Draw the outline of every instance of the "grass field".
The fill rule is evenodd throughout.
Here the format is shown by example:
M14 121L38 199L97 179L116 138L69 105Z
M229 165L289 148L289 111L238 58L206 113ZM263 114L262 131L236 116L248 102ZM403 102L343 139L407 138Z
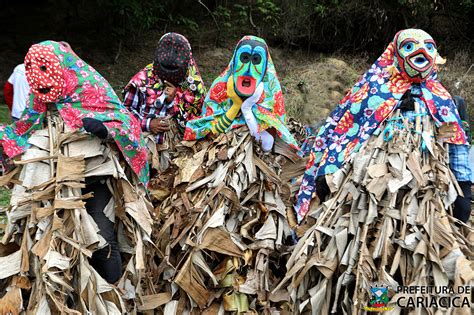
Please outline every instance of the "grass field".
M5 105L7 104L0 103L0 123L7 123L11 122L10 114L7 106Z

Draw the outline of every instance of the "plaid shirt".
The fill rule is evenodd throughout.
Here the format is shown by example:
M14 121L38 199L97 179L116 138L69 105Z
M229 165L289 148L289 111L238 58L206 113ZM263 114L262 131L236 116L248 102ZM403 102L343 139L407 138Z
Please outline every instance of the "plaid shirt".
M461 145L449 144L450 167L454 174L456 178L459 182L467 181L471 181L471 169L469 163L469 145Z
M169 104L166 104L166 96L164 93L159 97L156 100L154 104L148 104L146 100L146 91L142 91L141 89L131 85L124 96L124 105L141 123L142 131L150 132L150 123L152 119L172 115L173 109L174 101ZM164 133L158 133L155 138L156 142L160 144L164 142Z
M465 181L471 181L471 169L469 163L469 145L449 144L449 161L450 167L458 182ZM403 111L403 116L409 119L410 122L414 122L417 114L413 111ZM420 113L426 116L427 112L423 102L419 101L418 102L420 105Z
M163 83L153 70L153 64L150 64L136 74L125 87L123 91L124 99L124 106L135 115L141 123L142 131L150 131L150 123L152 119L167 116L172 116L183 131L187 121L194 119L200 116L202 106L206 93L200 74L193 58L188 68L188 76L180 84L176 86L176 93L174 99L170 104L166 103L166 98L164 94L164 87ZM157 143L160 144L164 142L164 133L158 133L155 138Z

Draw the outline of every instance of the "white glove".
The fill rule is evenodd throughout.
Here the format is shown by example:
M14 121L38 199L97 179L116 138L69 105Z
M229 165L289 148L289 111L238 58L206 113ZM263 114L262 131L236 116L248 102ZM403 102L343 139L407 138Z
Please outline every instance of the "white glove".
M274 140L273 136L265 130L260 132L258 130L258 124L254 115L252 111L252 106L257 103L261 96L263 92L264 86L262 82L257 86L252 96L248 97L243 103L241 107L241 110L244 116L244 118L252 136L256 138L257 141L261 141L263 150L267 152L271 150L273 146Z

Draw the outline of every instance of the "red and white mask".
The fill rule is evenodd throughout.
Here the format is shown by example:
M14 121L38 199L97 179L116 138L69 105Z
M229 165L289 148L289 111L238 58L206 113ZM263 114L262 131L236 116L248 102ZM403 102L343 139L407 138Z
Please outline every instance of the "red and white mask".
M32 93L34 93L35 97L44 102L49 103L58 101L62 93L64 82L62 67L58 58L54 53L51 47L37 44L30 47L30 48L24 60L27 80L30 86Z

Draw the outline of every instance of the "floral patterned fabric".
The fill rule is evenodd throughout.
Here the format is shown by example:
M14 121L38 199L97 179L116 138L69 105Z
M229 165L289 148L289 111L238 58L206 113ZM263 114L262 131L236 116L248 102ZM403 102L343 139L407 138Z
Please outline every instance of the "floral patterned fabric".
M311 200L315 191L315 177L336 172L349 158L353 153L357 152L362 145L392 113L397 106L402 96L414 84L419 84L422 92L420 98L426 105L433 119L438 127L447 123L453 123L455 135L445 141L454 144L466 144L466 139L456 107L451 96L437 78L436 68L423 82L416 83L408 77L394 61L397 53L395 39L377 60L340 102L336 108L330 115L313 140L314 144L309 153L310 158L298 193L295 208L300 222L306 214ZM421 30L408 30L415 34Z
M139 122L123 107L114 91L106 80L94 69L78 57L66 43L60 43L52 41L45 41L31 47L25 59L26 72L27 78L32 89L30 96L30 103L18 121L10 125L0 125L0 140L5 152L10 158L23 153L28 147L28 139L34 131L43 128L43 122L46 116L47 107L46 102L55 104L60 114L68 126L73 129L82 128L82 119L87 117L96 119L103 122L125 158L142 183L147 186L149 179L149 170L147 160L147 153Z
M262 81L264 88L263 92L259 100L252 107L252 111L257 121L260 132L271 127L275 128L279 137L287 143L297 148L298 146L296 141L289 131L285 123L285 118L286 114L285 109L284 100L281 88L272 59L268 53L268 62L265 74ZM203 138L212 132L212 122L218 117L224 115L232 105L232 101L227 94L227 82L234 71L233 61L235 57L235 52L229 64L219 77L215 79L206 97L201 118L187 122L184 138L186 140L193 140ZM240 127L246 124L243 115L239 114L233 121L228 130ZM244 36L239 43L245 40L254 40L260 42L268 49L266 42L261 38L253 36Z
M155 117L149 117L148 113L159 113L161 109L151 110L156 105L166 86L153 69L153 64L149 64L135 75L126 86L123 91L124 97L124 104L134 112L136 117L142 120L142 127L146 132L146 120ZM201 110L206 92L203 81L196 64L191 55L187 76L176 88L176 94L172 106L168 109L167 114L174 116L181 127L184 129L187 121L198 118L201 114Z

